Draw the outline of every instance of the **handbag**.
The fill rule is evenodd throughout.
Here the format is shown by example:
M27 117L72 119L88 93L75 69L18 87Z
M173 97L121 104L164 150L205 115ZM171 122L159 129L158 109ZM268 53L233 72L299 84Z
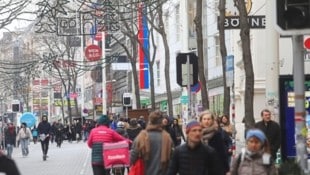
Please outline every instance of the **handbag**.
M138 160L130 167L129 174L127 175L144 175L144 162L142 158L138 158Z

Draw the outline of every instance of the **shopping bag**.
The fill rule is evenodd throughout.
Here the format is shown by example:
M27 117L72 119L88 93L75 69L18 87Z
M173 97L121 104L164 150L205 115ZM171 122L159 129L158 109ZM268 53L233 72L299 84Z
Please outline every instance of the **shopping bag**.
M129 145L127 141L119 141L121 142L109 143L104 143L103 146L103 157L104 167L107 169L115 167L129 167L130 163L129 156Z
M127 175L144 175L144 163L142 158L140 158L130 167L129 174Z

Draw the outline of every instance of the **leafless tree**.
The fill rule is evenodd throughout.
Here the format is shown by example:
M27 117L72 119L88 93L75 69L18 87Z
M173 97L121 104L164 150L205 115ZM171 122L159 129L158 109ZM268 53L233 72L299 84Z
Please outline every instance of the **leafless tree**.
M204 62L203 47L203 40L202 21L202 10L203 6L202 4L202 0L197 0L196 3L196 16L194 20L196 26L197 38L196 37L197 43L198 59L199 79L201 83L201 94L202 104L204 109L209 109L208 91L206 85L205 66Z
M230 113L230 89L227 85L226 80L226 64L227 50L225 42L225 30L224 26L225 20L225 10L226 0L221 0L219 1L219 5L218 7L220 16L219 17L218 29L219 29L220 48L221 55L222 59L222 69L223 79L224 97L224 108L223 110L224 114L228 115L229 117Z
M148 5L149 8L154 10L150 10L149 14L152 20L153 19L158 19L153 21L149 21L149 23L155 30L157 32L160 34L163 41L164 48L165 52L165 65L164 69L165 75L166 91L167 95L168 115L173 116L172 94L171 90L170 79L170 50L168 42L168 39L165 28L164 21L163 7L164 3L168 2L168 0L158 0L160 1L156 1L150 5Z
M30 3L31 5L31 0L0 0L0 29L2 29L6 27L6 26L10 24L15 20L24 20L28 21L32 19L29 19L25 18L21 15L26 14L31 14L32 12L28 10L27 12L26 8Z
M254 74L252 60L251 50L250 33L250 26L248 21L248 17L244 0L234 0L235 5L238 9L239 10L240 22L240 34L242 46L242 56L245 72L245 87L244 108L245 110L244 114L245 118L244 117L245 125L246 129L247 129L251 127L255 124L253 108L254 92Z

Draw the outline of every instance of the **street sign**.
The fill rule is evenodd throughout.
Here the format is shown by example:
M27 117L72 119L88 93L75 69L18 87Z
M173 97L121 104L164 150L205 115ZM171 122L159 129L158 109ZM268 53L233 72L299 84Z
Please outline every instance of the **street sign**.
M180 86L185 87L186 87L188 83L188 79L187 74L188 76L187 67L187 59L189 56L190 71L189 73L191 77L189 77L190 81L191 82L189 82L191 86L197 84L198 82L198 57L193 53L179 53L176 58L176 64L177 78L177 82Z
M96 45L90 45L86 47L85 52L85 57L90 61L96 61L100 60L100 59L102 55L102 51L100 47Z

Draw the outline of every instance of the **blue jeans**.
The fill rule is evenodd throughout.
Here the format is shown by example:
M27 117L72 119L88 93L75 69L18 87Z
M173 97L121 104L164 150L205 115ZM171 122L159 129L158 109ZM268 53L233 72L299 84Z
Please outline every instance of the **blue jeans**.
M8 144L6 145L7 155L8 158L12 158L13 146L14 145Z
M28 139L20 139L20 143L22 151L22 154L23 156L27 156L29 152L28 146L29 144Z

